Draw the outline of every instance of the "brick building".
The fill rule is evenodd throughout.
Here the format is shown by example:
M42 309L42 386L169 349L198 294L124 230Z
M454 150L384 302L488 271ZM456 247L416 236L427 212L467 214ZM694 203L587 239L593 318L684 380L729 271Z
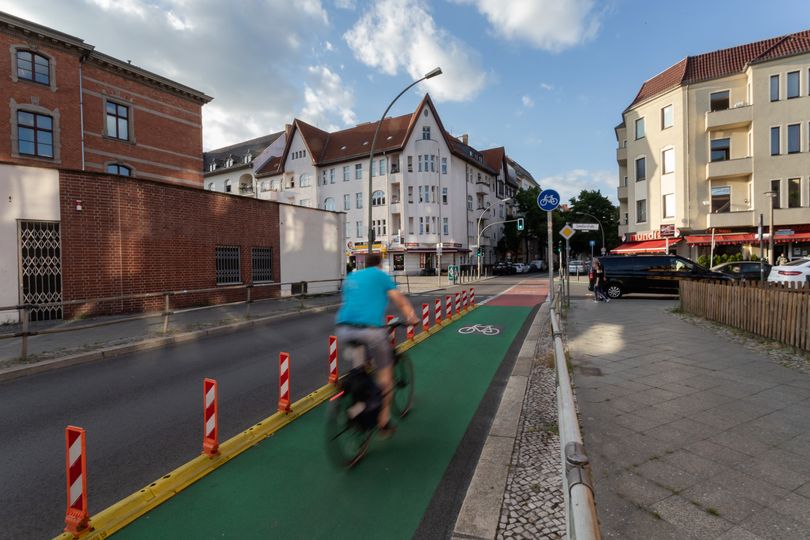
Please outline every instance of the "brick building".
M0 46L11 53L0 55L0 77L6 82L0 86L0 106L7 107L0 115L0 161L24 165L104 172L202 188L202 106L213 99L203 93L99 52L79 38L0 12Z

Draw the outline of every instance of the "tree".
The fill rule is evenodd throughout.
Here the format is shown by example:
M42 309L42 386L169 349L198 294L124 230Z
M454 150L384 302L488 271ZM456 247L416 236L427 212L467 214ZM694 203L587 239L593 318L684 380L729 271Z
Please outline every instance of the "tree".
M567 223L595 223L595 219L585 214L590 214L598 219L604 227L604 238L606 250L609 251L619 245L620 241L618 236L619 216L619 209L608 198L601 194L600 190L582 190L578 197L570 199L570 203L568 211L560 214ZM599 255L602 242L602 231L596 231L579 231L571 237L570 242L571 252L590 255L589 240L596 240L594 254Z

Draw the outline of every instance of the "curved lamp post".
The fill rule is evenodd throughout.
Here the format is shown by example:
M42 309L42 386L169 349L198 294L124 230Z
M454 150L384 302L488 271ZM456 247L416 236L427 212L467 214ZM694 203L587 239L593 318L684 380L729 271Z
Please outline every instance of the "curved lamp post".
M590 217L596 220L599 224L602 235L602 255L606 255L605 244L604 228L600 220L595 216L588 213L582 212L573 212L574 215L582 215Z
M477 242L476 249L481 249L480 241L481 235L481 222L483 215L495 204L495 200L482 211L478 218L477 223ZM478 256L477 272L479 281L481 274L481 270L482 256ZM504 202L508 201L512 199L512 197L508 197L504 199L497 199L498 202Z
M369 176L368 185L369 190L368 197L368 253L371 254L374 241L374 230L372 224L372 198L373 188L372 186L373 158L376 141L380 131L382 123L389 110L402 95L411 88L422 81L442 74L441 68L437 67L426 74L421 78L411 83L396 96L390 103L385 110L380 119L375 130L369 155L369 161L368 172Z

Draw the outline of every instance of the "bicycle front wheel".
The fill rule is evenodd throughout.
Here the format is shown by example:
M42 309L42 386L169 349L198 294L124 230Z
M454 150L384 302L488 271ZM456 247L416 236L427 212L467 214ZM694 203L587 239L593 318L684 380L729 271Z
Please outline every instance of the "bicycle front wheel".
M365 429L349 417L349 409L352 405L351 400L347 395L340 395L328 403L326 430L326 438L327 452L332 462L339 467L351 468L363 458L367 451L371 437L373 431Z
M411 409L413 404L414 386L414 372L413 365L408 356L404 354L400 354L397 358L394 367L394 386L392 402L392 409L394 413L400 417L406 416Z

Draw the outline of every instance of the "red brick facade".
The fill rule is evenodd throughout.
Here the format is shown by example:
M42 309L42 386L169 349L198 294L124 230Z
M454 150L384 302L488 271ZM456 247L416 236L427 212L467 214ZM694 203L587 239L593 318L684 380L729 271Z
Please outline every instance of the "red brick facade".
M110 163L127 166L135 177L203 188L202 133L202 105L211 100L208 96L96 51L82 40L0 13L0 51L0 80L5 81L0 87L0 160L24 165L104 172ZM54 157L35 157L19 152L17 114L21 110L53 117ZM28 51L47 60L50 73L48 84L19 77L17 51ZM116 138L108 134L106 106L109 101L127 108L128 124L125 137Z
M150 181L81 171L60 171L60 195L63 297L65 301L165 291L216 288L215 246L240 246L240 268L242 283L250 283L252 275L252 247L272 247L272 280L279 282L279 208L278 203ZM73 310L66 306L65 317L163 309L163 298L83 305ZM246 292L242 289L172 297L172 308L244 300ZM277 294L277 287L253 288L252 298L262 298Z

